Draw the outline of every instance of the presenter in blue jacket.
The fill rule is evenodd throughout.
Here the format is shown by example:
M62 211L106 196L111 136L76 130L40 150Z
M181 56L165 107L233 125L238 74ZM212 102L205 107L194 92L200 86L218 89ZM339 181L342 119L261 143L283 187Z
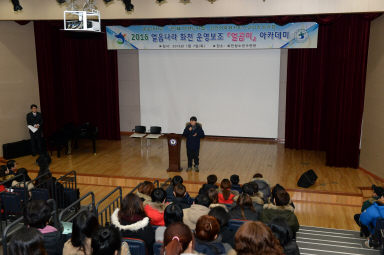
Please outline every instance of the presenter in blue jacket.
M192 169L192 161L194 161L195 172L199 172L199 155L200 143L200 139L205 137L204 131L203 130L201 124L197 123L197 119L194 115L190 119L190 121L186 126L183 133L183 136L185 136L187 140L186 142L187 152L188 162L188 166L187 171L193 170Z

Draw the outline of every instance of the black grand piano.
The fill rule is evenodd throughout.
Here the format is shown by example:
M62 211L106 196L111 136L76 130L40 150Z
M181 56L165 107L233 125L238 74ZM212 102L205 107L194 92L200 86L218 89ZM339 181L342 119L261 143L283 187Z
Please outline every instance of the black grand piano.
M96 141L98 133L98 128L90 123L91 122L87 122L80 125L76 125L72 123L68 123L63 126L56 131L50 136L47 139L47 148L51 153L56 150L57 152L57 157L60 157L61 152L64 148L66 154L70 154L72 151L72 149L78 149L78 141L83 139L92 141L93 153L96 154Z

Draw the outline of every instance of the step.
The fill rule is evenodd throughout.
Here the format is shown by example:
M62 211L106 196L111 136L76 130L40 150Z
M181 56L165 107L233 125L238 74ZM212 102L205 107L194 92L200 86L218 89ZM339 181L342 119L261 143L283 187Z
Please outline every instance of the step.
M332 235L327 235L312 233L308 233L298 232L296 235L297 240L308 240L321 241L327 243L327 242L334 243L342 243L355 244L361 247L361 243L366 240L364 239L359 238L342 236Z
M351 237L363 239L360 237L360 233L358 231L339 229L329 228L310 226L305 226L301 225L300 228L299 232L312 233L322 234L327 235L331 234L332 235L337 235Z
M380 251L371 249L363 248L360 244L360 247L352 247L347 245L339 244L326 244L310 240L306 241L297 240L297 243L299 247L301 255L302 254L316 254L314 255L337 254L342 255L344 254L349 255L353 255L357 254L362 255L376 255L380 254Z

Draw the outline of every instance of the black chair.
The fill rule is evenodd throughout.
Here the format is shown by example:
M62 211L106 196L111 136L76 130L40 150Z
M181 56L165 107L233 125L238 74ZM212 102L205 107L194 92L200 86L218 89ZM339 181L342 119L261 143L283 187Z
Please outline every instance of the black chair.
M23 209L22 202L23 198L19 193L11 192L2 192L1 194L0 192L0 197L2 202L5 218L7 220L11 219L15 219L23 215L22 207Z
M161 134L162 129L160 128L162 127L156 126L151 126L150 129L150 134Z
M136 133L140 133L142 134L146 133L146 127L144 126L135 126L135 129L132 130Z
M34 200L42 200L46 201L46 200L50 199L49 190L44 188L35 188L30 191L31 193L31 199Z
M141 255L146 254L146 249L144 241L139 239L129 238L123 238L123 242L127 242L130 250L131 255Z
M154 255L160 255L161 253L161 249L163 245L163 243L161 242L156 242L153 247L153 251Z

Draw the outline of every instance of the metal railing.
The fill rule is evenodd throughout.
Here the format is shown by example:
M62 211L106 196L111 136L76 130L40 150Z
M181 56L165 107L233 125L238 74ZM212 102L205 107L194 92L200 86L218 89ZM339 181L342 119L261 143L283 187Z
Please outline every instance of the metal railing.
M90 197L91 197L91 203L86 205L86 209L96 213L95 206L95 196L93 192L88 192L88 193L78 199L61 211L59 215L59 221L67 221L72 222L74 218L76 218L81 211L83 211L81 208L81 202L86 199ZM67 216L68 213L69 215L68 217L64 219L64 216Z
M103 226L107 223L110 218L111 215L115 209L120 207L122 199L122 188L119 186L112 191L99 201L96 205L96 211L98 215L99 223L102 227ZM117 197L107 204L104 208L100 210L100 206L101 206L103 202L110 198L114 195L116 195L117 193Z
M54 196L58 206L58 208L63 208L71 201L66 201L65 191L68 190L72 190L76 191L77 189L77 176L76 171L72 170L64 175L57 179L55 183L55 189Z

